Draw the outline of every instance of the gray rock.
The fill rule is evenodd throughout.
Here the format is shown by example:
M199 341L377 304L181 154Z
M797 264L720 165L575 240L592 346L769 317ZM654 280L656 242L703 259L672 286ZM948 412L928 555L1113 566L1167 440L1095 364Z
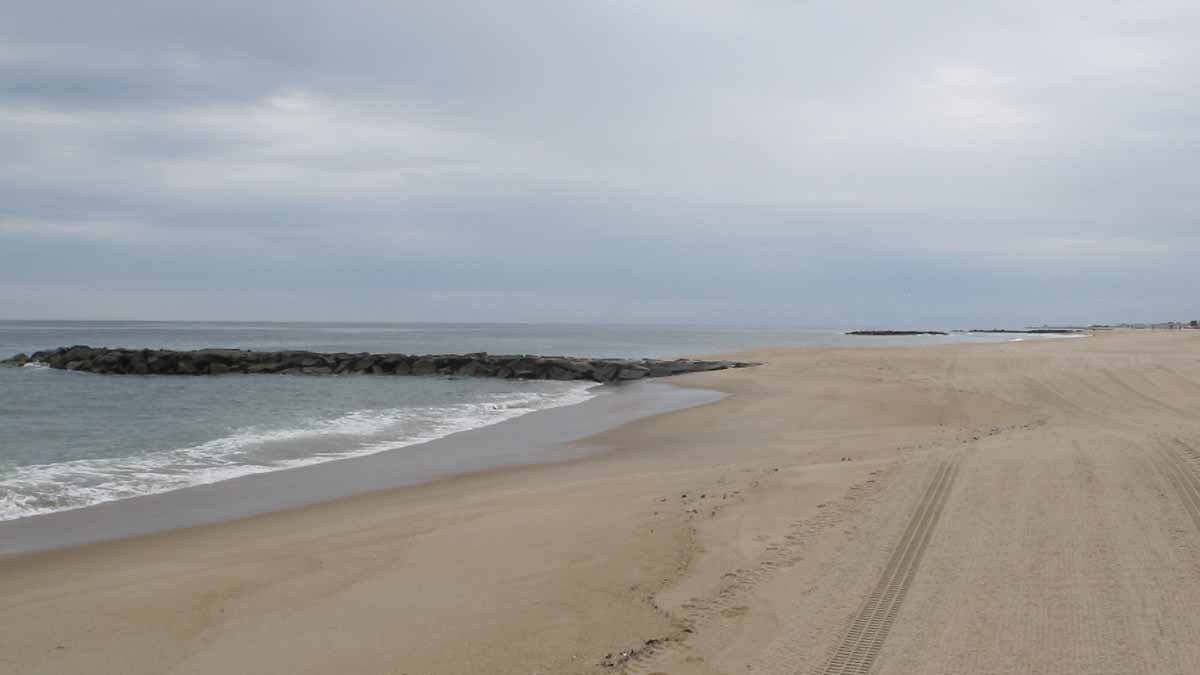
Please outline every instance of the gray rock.
M197 350L196 354L201 355L210 362L229 365L244 358L245 352L235 349L226 349L206 348L208 349Z
M19 367L23 366L30 362L30 357L23 353L19 353L11 357L0 362L0 366Z
M535 358L529 357L524 357L512 363L509 367L513 373L513 377L519 379L532 379L537 377L540 364Z
M598 382L609 382L615 379L621 369L620 364L608 362L599 362L594 365L592 379Z
M581 379L581 374L575 371L557 366L551 366L547 372L547 377L552 380L565 381L571 381Z

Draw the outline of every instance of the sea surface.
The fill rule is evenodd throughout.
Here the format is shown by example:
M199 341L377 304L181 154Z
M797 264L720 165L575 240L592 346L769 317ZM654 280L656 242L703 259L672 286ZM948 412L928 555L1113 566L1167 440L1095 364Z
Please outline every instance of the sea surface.
M165 376L105 376L32 367L0 369L0 521L70 509L255 474L390 451L511 419L534 411L581 403L595 395L591 384L445 377ZM847 337L839 330L779 330L686 326L523 324L385 324L0 321L0 358L68 345L185 349L220 347L266 350L300 349L345 352L458 353L477 351L599 357L673 357L774 346L861 346L1009 340L1014 336L930 336L895 338Z

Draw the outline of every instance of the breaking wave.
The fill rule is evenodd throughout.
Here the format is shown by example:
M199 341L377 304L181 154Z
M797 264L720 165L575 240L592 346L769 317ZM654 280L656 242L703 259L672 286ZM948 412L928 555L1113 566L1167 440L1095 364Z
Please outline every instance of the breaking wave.
M0 521L83 507L143 495L153 494L250 475L369 455L435 440L455 433L492 425L536 411L580 403L591 398L590 384L580 384L562 391L493 393L476 402L434 406L360 410L293 428L248 427L202 444L147 452L131 457L84 459L57 463L0 468Z

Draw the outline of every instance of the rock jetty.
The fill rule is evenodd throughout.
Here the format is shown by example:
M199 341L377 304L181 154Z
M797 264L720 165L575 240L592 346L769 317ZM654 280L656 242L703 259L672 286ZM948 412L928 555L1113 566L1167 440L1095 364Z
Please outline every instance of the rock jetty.
M753 366L759 364L734 361L628 359L591 359L559 356L495 355L484 353L427 355L348 353L321 353L306 351L253 351L233 349L204 349L191 351L109 348L73 346L38 352L31 355L19 354L0 363L11 367L39 363L58 369L106 374L137 375L217 375L230 373L328 375L444 375L568 381L583 380L605 383Z

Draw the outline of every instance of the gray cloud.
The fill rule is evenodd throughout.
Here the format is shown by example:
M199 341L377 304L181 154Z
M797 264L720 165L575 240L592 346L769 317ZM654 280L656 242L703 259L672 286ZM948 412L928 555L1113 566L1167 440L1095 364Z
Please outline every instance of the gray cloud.
M0 34L0 275L0 317L309 318L313 298L322 298L321 319L368 319L403 300L404 319L755 321L835 325L900 321L953 323L1147 319L1195 314L1189 271L1200 252L1194 179L1200 160L1200 14L1187 3L1153 2L1127 7L1074 3L921 3L867 8L835 3L315 3L142 3L125 0L109 3L30 3L11 9Z

